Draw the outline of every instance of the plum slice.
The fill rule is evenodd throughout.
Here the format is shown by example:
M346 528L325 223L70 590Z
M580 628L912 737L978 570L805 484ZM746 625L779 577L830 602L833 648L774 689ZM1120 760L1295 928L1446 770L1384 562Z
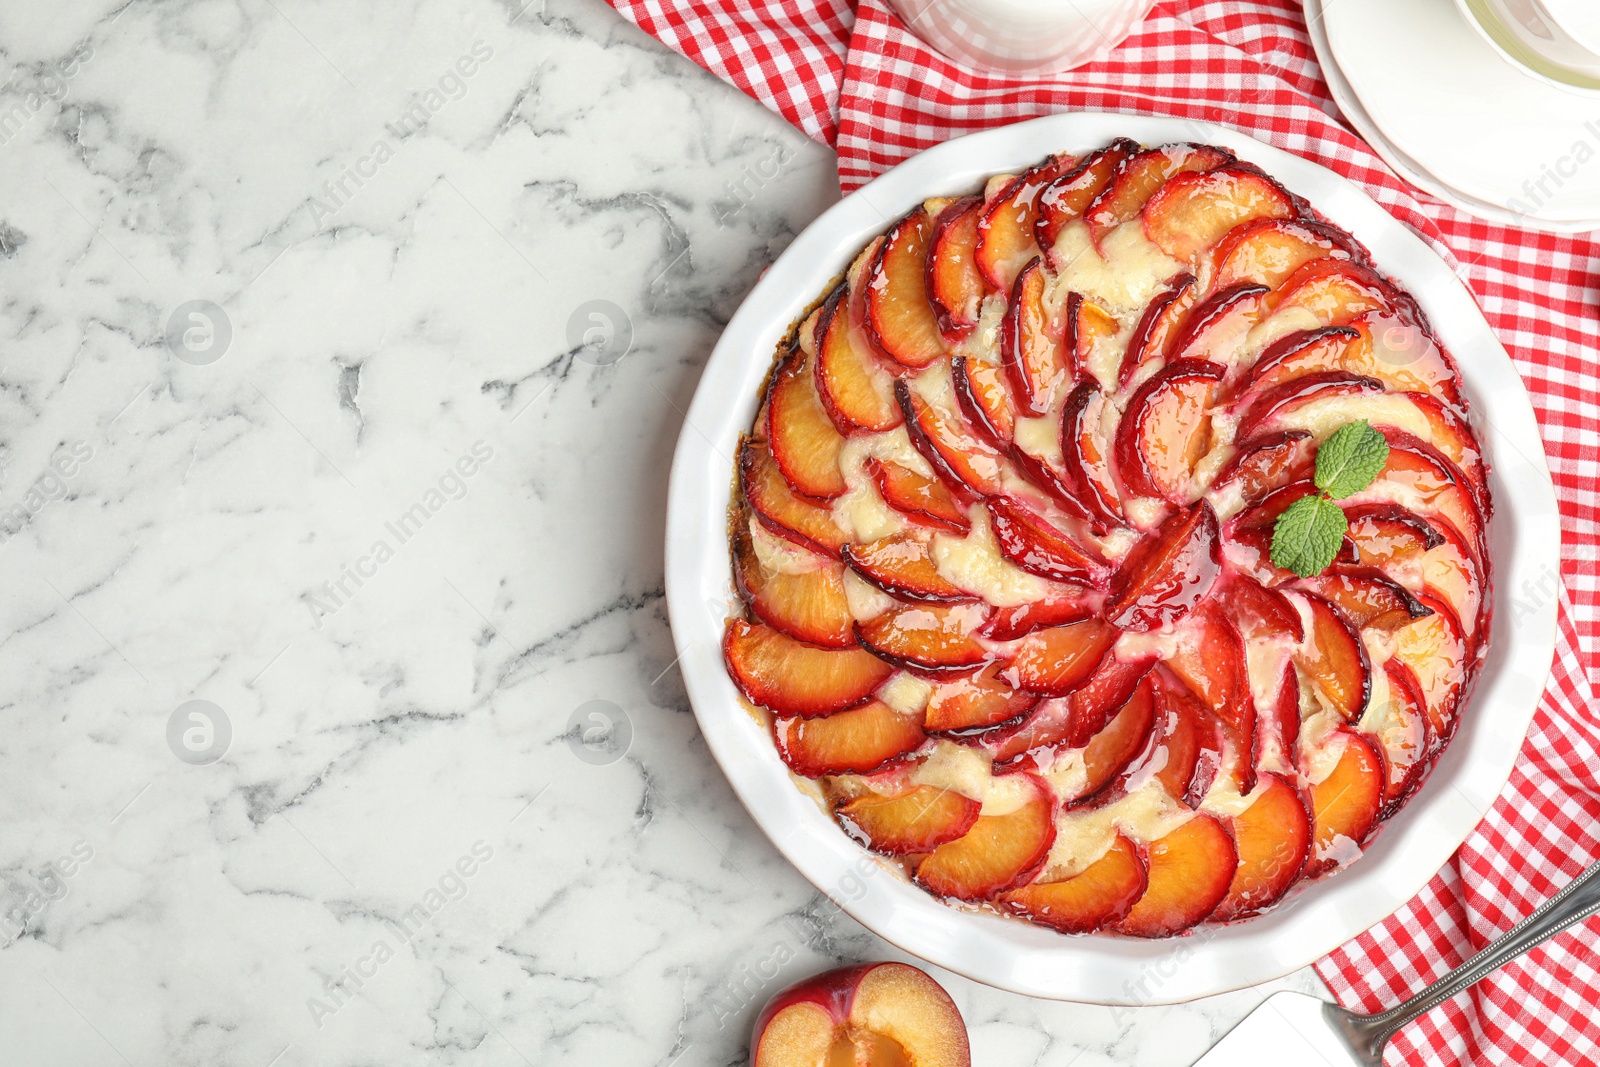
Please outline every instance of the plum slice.
M1130 398L1116 432L1115 447L1119 475L1129 495L1161 498L1182 503L1191 486L1195 465L1209 447L1209 411L1212 395L1226 372L1220 364L1204 360L1180 360L1170 363L1139 386Z
M1049 882L1035 882L1000 895L998 902L1006 910L1065 933L1087 933L1122 919L1147 888L1146 868L1136 845L1123 834L1117 833L1107 851L1081 871L1071 877Z
M937 317L927 291L926 274L933 227L927 208L919 206L891 230L867 273L865 288L865 315L868 331L876 345L895 361L910 369L924 368L946 354Z
M981 806L978 802L952 790L930 786L913 786L895 795L865 794L846 803L836 810L835 816L846 828L863 837L874 851L894 855L928 852L939 845L963 836L978 818Z
M1147 846L1148 884L1145 891L1123 919L1116 923L1114 928L1128 935L1150 938L1171 936L1204 921L1226 896L1237 866L1237 852L1232 838L1219 820L1207 814L1196 813L1193 817Z
M915 879L934 894L966 901L984 900L1027 881L1038 871L1047 858L1055 837L1053 792L1043 780L1032 774L1013 772L1029 794L1020 806L1003 815L980 816L964 836L938 846L917 865Z
M861 705L887 680L893 669L863 649L832 650L808 645L766 626L735 619L729 623L722 647L731 677L749 700L780 715L820 716Z
M919 716L900 713L880 700L870 700L863 705L817 717L775 718L773 725L775 742L780 756L795 773L812 778L845 773L867 773L877 770L893 759L919 747L925 739Z
M1221 569L1221 551L1216 513L1204 498L1188 508L1173 514L1129 552L1112 584L1112 592L1103 609L1103 615L1114 627L1143 633L1178 622L1209 592Z

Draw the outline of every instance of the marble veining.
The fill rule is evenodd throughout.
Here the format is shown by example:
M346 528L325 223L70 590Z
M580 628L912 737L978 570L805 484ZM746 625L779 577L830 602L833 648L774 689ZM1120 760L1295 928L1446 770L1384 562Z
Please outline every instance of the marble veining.
M349 0L82 0L0 7L0 577L0 1061L9 1065L742 1064L758 1006L783 983L836 962L898 956L799 878L744 814L705 749L678 678L662 593L662 540L668 460L697 377L719 330L767 263L837 196L832 155L625 23L597 0ZM1254 989L1183 1007L1121 1010L1033 1001L941 974L970 1022L977 1064L1187 1064L1266 993ZM1321 989L1308 970L1272 986Z

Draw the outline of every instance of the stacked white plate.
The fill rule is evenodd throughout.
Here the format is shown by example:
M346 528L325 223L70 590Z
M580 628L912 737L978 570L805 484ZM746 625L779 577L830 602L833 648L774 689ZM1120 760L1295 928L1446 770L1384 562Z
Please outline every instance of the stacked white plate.
M1310 36L1333 97L1348 121L1397 174L1444 202L1487 220L1548 231L1570 233L1600 230L1600 81L1561 69L1527 53L1491 9L1497 0L1303 0ZM1536 0L1511 0L1520 9Z

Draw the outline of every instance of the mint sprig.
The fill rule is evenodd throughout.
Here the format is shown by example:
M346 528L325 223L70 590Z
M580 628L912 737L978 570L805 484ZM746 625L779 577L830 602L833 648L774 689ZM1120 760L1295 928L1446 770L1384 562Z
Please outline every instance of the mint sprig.
M1315 460L1314 484L1319 492L1297 499L1276 520L1270 553L1275 564L1305 578L1319 574L1334 561L1348 527L1347 518L1335 501L1366 489L1385 466L1390 451L1386 439L1364 419L1341 426L1319 446Z

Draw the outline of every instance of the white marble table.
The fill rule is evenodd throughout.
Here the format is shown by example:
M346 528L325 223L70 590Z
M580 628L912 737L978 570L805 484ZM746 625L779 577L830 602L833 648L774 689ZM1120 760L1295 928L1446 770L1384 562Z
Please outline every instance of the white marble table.
M0 611L0 1060L8 1065L741 1064L758 1004L786 981L844 960L895 956L790 870L738 805L703 745L676 674L662 591L662 532L668 456L716 333L767 262L837 195L832 157L754 104L640 34L596 0L357 2L80 0L53 5L13 0L0 8L6 78L0 111L0 572L8 592ZM1255 989L1184 1007L1120 1010L1032 1001L943 975L971 1025L978 1064L1186 1064L1265 994ZM597 714L614 717L625 752L581 745ZM1273 986L1321 988L1308 970Z

